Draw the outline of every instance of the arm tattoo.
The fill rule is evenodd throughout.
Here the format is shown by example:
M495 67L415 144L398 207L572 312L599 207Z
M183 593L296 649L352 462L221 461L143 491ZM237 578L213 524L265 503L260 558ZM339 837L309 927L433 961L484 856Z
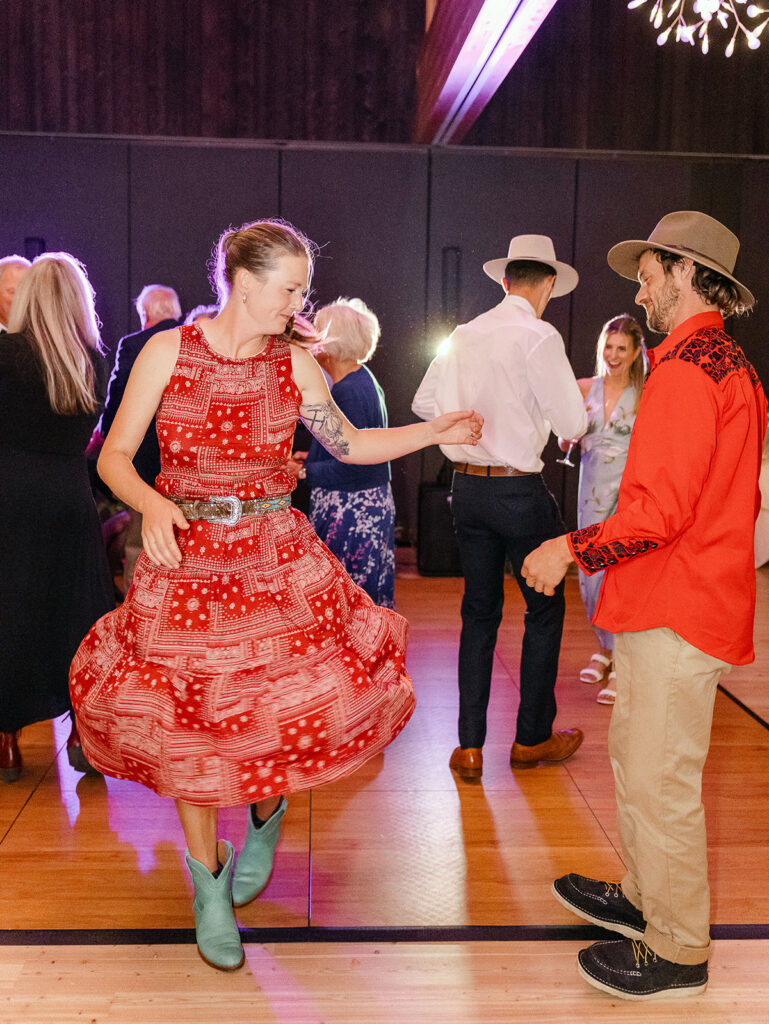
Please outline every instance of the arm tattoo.
M303 423L323 447L332 455L338 458L349 453L349 443L345 440L343 432L343 423L340 413L333 401L329 401L322 404L310 405L302 405L300 412Z

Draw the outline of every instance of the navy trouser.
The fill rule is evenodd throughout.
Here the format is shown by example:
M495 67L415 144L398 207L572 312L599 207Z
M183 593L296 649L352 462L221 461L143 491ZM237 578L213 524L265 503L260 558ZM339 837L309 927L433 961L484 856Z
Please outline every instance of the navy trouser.
M482 747L486 734L486 721L494 651L503 608L505 559L507 555L526 603L520 672L520 699L515 740L523 745L534 745L549 739L556 713L555 688L565 608L563 581L552 596L541 595L527 585L519 572L526 557L539 544L564 532L559 508L539 475L515 477L485 477L454 473L452 489L452 511L465 584L461 609L462 621L458 671L460 703L459 716L459 742L462 747Z

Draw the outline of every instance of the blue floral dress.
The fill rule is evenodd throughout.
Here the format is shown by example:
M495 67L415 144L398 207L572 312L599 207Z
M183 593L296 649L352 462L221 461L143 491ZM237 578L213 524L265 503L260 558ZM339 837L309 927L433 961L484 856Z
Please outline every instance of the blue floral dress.
M637 397L635 389L630 385L625 389L616 404L608 421L604 423L604 377L596 377L584 402L588 417L588 430L581 440L581 454L578 499L578 525L580 529L604 521L616 511L621 478L625 467L632 429L636 418L635 408ZM580 570L579 575L580 592L591 624L594 615L603 578L603 570L589 577ZM613 650L615 636L593 626L600 646L605 649Z
M394 571L395 507L390 483L358 491L329 490L319 487L313 488L311 493L310 522L317 533L343 565L350 576L380 606L394 608Z
M305 463L307 479L312 488L309 520L318 535L342 564L354 582L366 592L377 605L394 608L394 585L395 507L391 488L389 463L374 465L352 465L339 462L314 440ZM363 365L332 385L331 394L338 406L356 428L384 428L388 422L384 394L374 375Z

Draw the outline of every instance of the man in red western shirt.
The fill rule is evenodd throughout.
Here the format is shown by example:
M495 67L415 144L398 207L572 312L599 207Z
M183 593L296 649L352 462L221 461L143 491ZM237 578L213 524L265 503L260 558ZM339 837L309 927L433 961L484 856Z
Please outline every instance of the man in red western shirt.
M586 573L608 568L593 622L616 635L617 697L608 738L627 876L613 884L570 874L556 880L552 890L559 901L585 919L620 933L622 940L596 943L579 953L579 971L589 983L616 996L639 999L700 993L706 988L710 948L706 837L700 778L708 750L717 682L731 665L751 663L755 594L752 535L759 506L758 478L768 405L753 367L724 328L723 317L742 314L755 303L752 294L732 275L740 242L723 224L701 213L686 210L664 217L646 241L627 241L614 246L607 257L614 271L641 284L635 301L646 309L649 330L668 336L650 353L651 365L634 429L616 513L603 523L548 541L530 554L522 570L530 586L549 594L575 559Z

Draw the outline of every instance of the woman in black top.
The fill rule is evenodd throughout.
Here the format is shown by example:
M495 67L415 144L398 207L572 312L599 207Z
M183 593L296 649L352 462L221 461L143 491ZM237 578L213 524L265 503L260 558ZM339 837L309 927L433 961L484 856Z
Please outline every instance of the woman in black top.
M68 686L68 667L79 643L94 621L114 606L112 586L83 454L97 418L96 383L100 341L92 289L82 265L67 253L48 253L38 257L19 283L10 315L9 332L0 337L0 625L0 779L15 782L23 767L17 737L22 727L71 711ZM67 747L71 765L84 771L87 767L74 725Z

